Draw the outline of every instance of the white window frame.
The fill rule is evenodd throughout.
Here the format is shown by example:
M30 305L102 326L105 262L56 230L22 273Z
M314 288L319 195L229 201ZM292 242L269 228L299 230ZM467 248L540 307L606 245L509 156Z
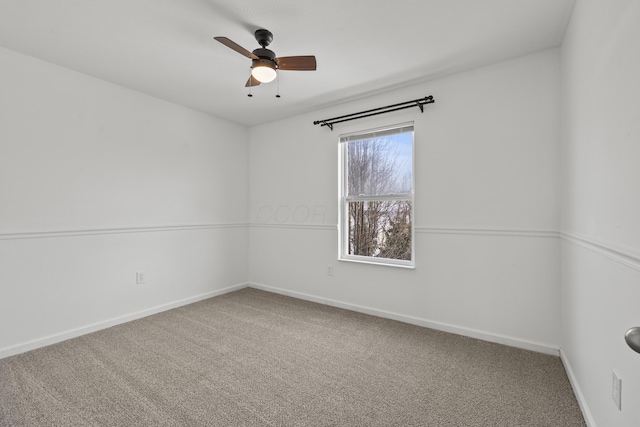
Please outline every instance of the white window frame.
M415 205L414 201L415 191L415 129L413 121L389 126L340 135L339 140L339 193L338 234L338 260L388 266L408 268L415 268ZM411 192L402 194L367 196L348 195L348 185L347 142L352 141L408 132L412 132L411 185ZM411 260L402 260L370 256L354 255L349 253L349 202L356 201L382 201L385 200L409 200L411 204Z

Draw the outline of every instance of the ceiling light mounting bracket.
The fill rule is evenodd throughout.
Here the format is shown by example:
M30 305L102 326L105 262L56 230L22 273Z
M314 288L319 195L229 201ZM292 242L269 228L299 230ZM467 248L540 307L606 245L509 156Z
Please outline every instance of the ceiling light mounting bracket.
M270 44L273 40L273 34L269 31L265 29L259 29L255 31L254 35L256 39L257 42L264 48Z

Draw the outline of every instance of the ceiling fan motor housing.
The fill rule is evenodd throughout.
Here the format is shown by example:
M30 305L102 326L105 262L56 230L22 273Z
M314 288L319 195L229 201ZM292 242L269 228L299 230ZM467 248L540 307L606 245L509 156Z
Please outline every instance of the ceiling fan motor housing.
M275 61L268 59L262 58L258 58L260 59L256 59L252 60L252 68L260 67L261 66L265 66L274 69L278 68L275 62Z
M277 65L275 61L276 56L274 52L268 49L264 48L258 48L253 51L254 55L258 56L258 59L252 59L252 68L260 66L266 66L270 68L276 69Z
M262 59L268 59L272 61L275 61L276 56L274 52L268 49L264 48L258 48L253 51L253 54Z

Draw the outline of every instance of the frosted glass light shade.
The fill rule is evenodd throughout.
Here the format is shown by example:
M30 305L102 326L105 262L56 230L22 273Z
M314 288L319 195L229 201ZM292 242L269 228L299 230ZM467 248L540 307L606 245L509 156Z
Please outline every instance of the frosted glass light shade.
M253 67L251 73L253 77L262 83L268 83L272 81L276 78L277 74L275 69L271 67L263 65Z

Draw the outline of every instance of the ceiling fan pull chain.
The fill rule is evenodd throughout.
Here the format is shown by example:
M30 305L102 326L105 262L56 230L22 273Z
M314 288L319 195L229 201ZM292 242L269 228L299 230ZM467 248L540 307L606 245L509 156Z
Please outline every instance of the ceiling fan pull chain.
M277 93L275 97L278 98L280 98L281 97L279 93L280 85L280 77L281 79L280 75L278 75L277 80Z

